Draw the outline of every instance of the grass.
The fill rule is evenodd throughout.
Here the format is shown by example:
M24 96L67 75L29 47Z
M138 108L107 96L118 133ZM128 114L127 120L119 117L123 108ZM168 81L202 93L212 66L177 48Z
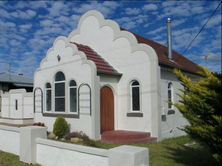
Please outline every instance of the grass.
M157 143L143 144L130 144L133 146L145 147L149 148L149 160L150 166L219 166L220 164L216 162L209 150L208 148L203 146L198 143L189 146L185 146L186 143L190 143L195 141L190 138L191 137L186 136L182 136L180 137L167 139ZM19 161L19 157L15 155L7 153L0 151L0 166L25 166L29 165ZM119 146L121 146L121 144L115 144L103 143L98 141L94 141L96 147L106 149L110 149ZM32 166L41 166L37 164L36 164Z
M24 163L19 160L19 156L13 154L0 151L0 166L28 166L29 164ZM42 165L36 164L30 164L33 166L40 166Z
M157 143L143 144L130 144L133 146L145 147L149 148L149 156L150 166L218 166L221 165L217 163L210 152L208 148L203 146L198 143L194 144L195 145L186 146L183 144L194 142L190 137L186 136L182 136L180 137L167 139ZM115 147L120 146L120 144L111 144L103 143L96 141L96 143L97 147L101 148L108 149Z
M194 144L195 145L185 146L184 144L193 142L195 141L191 139L187 136L183 136L181 137L168 139L162 141L158 143L154 143L145 145L138 145L136 146L147 147L149 148L149 154L150 166L162 166L160 165L167 166L215 166L219 166L219 165L213 157L208 148L203 146L198 143Z

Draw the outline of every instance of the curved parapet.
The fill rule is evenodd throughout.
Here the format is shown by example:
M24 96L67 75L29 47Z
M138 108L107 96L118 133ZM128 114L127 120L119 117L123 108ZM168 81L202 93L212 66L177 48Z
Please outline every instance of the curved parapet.
M35 76L37 72L41 70L43 70L57 66L64 65L73 61L80 61L80 63L81 65L86 64L88 64L94 73L96 73L96 66L94 62L90 60L87 60L87 58L84 52L79 51L76 45L72 43L70 43L68 39L65 37L61 36L56 38L53 44L53 48L52 46L47 52L46 56L41 62L39 68L36 69L35 74Z
M115 21L109 20L104 19L103 15L100 12L93 10L90 11L86 12L81 18L78 24L78 27L69 34L68 39L72 42L76 42L78 43L87 45L91 47L100 53L100 52L107 51L107 47L105 47L109 45L111 49L113 44L114 45L118 45L117 44L120 38L123 38L128 41L125 43L129 43L128 48L131 54L132 53L138 51L145 51L149 57L151 62L155 61L158 66L158 59L156 53L154 49L148 45L144 44L139 44L137 41L136 37L131 33L127 31L122 31L119 26Z

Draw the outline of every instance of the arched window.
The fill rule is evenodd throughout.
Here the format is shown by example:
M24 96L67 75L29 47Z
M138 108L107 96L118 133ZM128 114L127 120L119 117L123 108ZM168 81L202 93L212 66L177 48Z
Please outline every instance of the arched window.
M65 77L63 73L62 72L58 72L57 74L56 72L55 79L55 111L58 112L65 112Z
M131 111L140 111L140 86L138 81L132 81L130 85L131 101Z
M168 101L173 102L173 86L171 82L168 84ZM173 105L169 103L168 104L168 109L172 109L173 107Z
M46 91L46 102L45 100L46 104L45 102L46 107L46 111L51 111L51 84L49 83L47 83L45 87Z
M76 113L77 111L77 86L75 81L73 80L72 79L69 83L69 108L70 106L69 111L72 113Z

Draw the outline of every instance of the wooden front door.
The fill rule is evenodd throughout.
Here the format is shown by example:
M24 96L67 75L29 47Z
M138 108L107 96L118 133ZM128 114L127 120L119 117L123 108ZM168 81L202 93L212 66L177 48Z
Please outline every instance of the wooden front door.
M101 133L105 131L115 130L114 129L114 98L112 89L108 87L103 87L100 92L100 103L101 103L100 107L101 119Z

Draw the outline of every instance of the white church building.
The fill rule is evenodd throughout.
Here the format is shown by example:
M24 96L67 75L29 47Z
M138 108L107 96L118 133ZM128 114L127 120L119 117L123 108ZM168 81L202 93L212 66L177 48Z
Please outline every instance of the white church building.
M150 132L152 137L156 137L159 140L166 138L179 136L185 133L177 128L184 126L187 122L176 108L166 102L168 99L176 103L180 98L175 94L180 92L178 89L182 87L175 74L172 72L174 68L178 68L192 79L199 78L197 71L200 71L196 64L183 56L172 50L172 57L168 57L168 49L160 44L119 27L117 23L111 20L104 19L103 15L97 11L89 11L80 18L77 29L73 30L68 37L58 37L56 39L37 69L34 74L34 87L33 92L28 93L23 90L12 90L7 94L2 95L2 112L0 112L0 122L5 123L27 123L42 122L48 127L48 131L52 131L56 117L63 116L71 126L71 131L82 131L94 139L100 139L102 131L121 130Z

